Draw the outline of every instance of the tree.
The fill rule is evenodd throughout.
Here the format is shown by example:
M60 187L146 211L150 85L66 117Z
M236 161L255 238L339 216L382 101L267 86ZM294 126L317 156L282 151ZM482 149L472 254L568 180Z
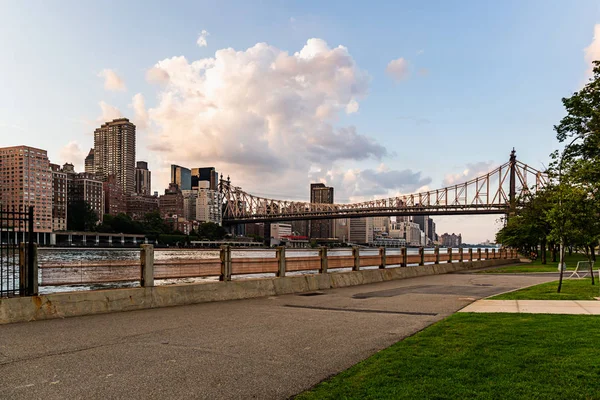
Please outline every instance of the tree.
M221 226L215 223L211 222L205 222L200 224L198 228L198 236L201 238L205 238L211 240L220 240L224 238L227 233L225 229Z
M569 141L561 154L557 151L552 154L554 160L551 166L551 174L559 179L558 197L559 201L551 213L552 227L552 236L565 244L570 243L585 247L590 262L600 234L600 230L598 226L600 194L600 61L594 61L593 75L589 82L579 92L575 92L571 97L562 99L567 115L554 127L559 143ZM562 287L563 272L561 268L558 292ZM564 259L564 245L561 250L561 260Z
M70 202L67 207L67 229L73 231L94 231L98 221L98 216L96 213L86 201L82 200L77 200L79 201Z

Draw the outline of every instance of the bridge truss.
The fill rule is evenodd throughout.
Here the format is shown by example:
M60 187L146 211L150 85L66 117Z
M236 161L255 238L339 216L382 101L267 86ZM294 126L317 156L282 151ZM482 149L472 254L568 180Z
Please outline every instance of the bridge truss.
M229 180L220 180L220 190L223 197L224 207L223 224L308 220L389 216L446 215L510 214L524 198L548 184L548 175L518 161L513 150L510 161L483 175L463 183L425 192L349 204L335 204L313 203L271 199L252 195L231 184Z

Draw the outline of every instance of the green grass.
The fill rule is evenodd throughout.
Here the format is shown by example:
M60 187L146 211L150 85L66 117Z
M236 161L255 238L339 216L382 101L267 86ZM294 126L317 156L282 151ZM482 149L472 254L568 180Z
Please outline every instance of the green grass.
M490 299L497 300L594 300L594 297L600 297L600 286L597 280L595 285L591 285L591 278L586 278L582 279L564 279L562 284L561 293L557 293L558 281L550 282L491 297Z
M380 352L310 390L297 396L296 399L560 399L600 399L600 328L600 316L592 316L529 314L492 314L458 313Z
M551 253L548 253L547 264L543 265L540 258L530 263L519 265L496 268L479 271L479 273L526 273L549 272L558 272L558 262L551 262ZM565 261L567 266L567 270L574 270L578 261L587 261L585 254L573 253L570 257L567 252L565 255Z

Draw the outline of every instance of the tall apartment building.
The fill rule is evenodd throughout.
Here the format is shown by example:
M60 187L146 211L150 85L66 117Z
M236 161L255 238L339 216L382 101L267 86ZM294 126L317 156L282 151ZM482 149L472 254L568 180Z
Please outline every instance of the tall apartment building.
M114 175L117 183L122 189L126 196L134 193L135 189L136 135L136 126L126 118L120 118L106 123L94 131L94 159L95 173L103 182L107 182L109 175Z
M366 244L373 242L373 231L372 226L373 222L372 217L364 217L360 218L354 218L350 219L349 230L349 241L353 243Z
M92 147L89 152L85 159L84 172L90 174L95 174L94 155L94 150Z
M192 189L191 178L191 170L187 168L176 165L171 165L171 183L177 184L181 191Z
M59 164L50 164L52 179L52 231L63 231L67 229L68 187L68 182L67 173L62 170Z
M171 183L168 189L166 189L164 195L159 196L159 208L162 218L176 218L183 217L184 211L184 205L182 192L176 184Z
M137 161L136 165L135 174L135 193L142 195L151 195L151 173L148 169L148 163L144 161Z
M66 162L63 166L62 171L67 175L67 205L71 204L77 201L85 201L97 215L99 222L102 222L104 213L104 197L103 182L97 179L94 174L88 173L76 173L72 164Z
M211 185L210 181L198 181L198 187L196 205L196 220L200 222L212 222L220 225L222 222L222 215L220 193L216 190L210 189Z
M23 209L30 206L34 206L34 232L51 232L52 228L52 177L46 150L25 146L10 147L0 148L0 207L4 209ZM14 230L22 230L17 225Z
M452 234L444 233L440 238L441 244L442 246L454 248L459 247L461 247L462 243L462 236L460 233L457 235L453 233Z
M312 183L310 186L310 203L318 203L333 204L334 200L334 187L328 187L322 183ZM310 238L332 238L335 234L333 220L315 220L309 222L310 228L309 230L310 234Z
M127 212L127 197L123 191L122 186L117 181L116 177L113 175L109 175L107 180L103 182L104 200L104 214L116 215Z
M192 190L182 190L183 200L183 205L184 209L183 212L183 216L186 220L191 221L196 221L196 213L198 194L198 189Z
M437 241L436 229L436 225L432 218L428 218L427 222L428 224L427 236L428 240L429 243L433 243Z
M191 168L191 184L192 188L199 187L199 182L209 182L209 189L214 191L218 190L218 174L214 167L205 167L201 168Z
M143 220L146 214L158 211L159 209L158 197L154 196L135 194L127 197L127 214L134 220Z

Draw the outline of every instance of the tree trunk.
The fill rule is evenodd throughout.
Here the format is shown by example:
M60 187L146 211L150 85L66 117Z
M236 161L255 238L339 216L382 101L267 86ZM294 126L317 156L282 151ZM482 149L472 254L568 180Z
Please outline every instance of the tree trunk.
M557 251L556 246L553 242L551 245L551 249L552 263L557 262Z
M547 264L546 245L546 240L547 239L543 238L541 244L541 264L543 265Z
M561 291L562 285L564 272L563 267L564 266L560 265L560 270L559 283L557 291L559 294ZM564 261L565 246L562 246L559 251L561 252L560 260L561 259Z
M590 273L592 281L592 285L595 285L595 282L593 268L593 258L595 258L594 249L594 245L589 245L591 246L586 246L586 251L588 258Z
M591 258L595 263L596 259L595 248L595 244L593 243L589 246L590 248Z
M572 256L572 249L573 251L572 247L573 246L568 246L569 256Z

